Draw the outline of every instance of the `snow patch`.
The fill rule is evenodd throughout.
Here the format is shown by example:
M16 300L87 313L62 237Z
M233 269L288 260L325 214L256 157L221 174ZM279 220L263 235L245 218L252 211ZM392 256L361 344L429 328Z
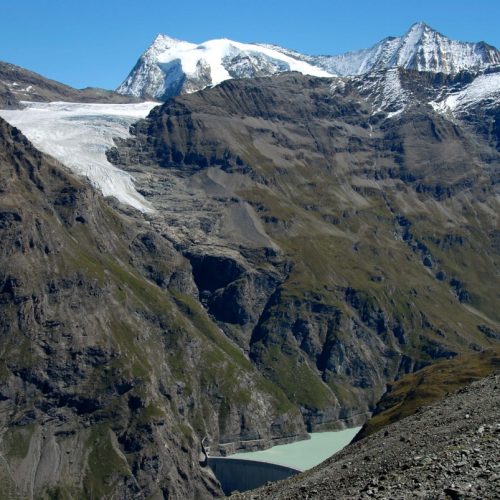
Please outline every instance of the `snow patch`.
M472 82L460 91L448 95L443 99L439 101L435 101L428 103L433 107L435 111L442 112L459 112L477 104L483 101L491 100L492 104L497 104L500 100L500 73L494 73L492 74L484 74L479 76Z
M359 91L364 96L369 96L371 101L373 102L374 114L382 111L388 113L387 118L391 118L398 115L403 112L411 101L412 97L410 92L403 88L401 83L398 67L383 71L373 72L366 76L356 78L359 83Z
M54 157L77 174L85 177L106 196L114 196L120 201L144 212L152 211L151 205L135 190L132 176L109 163L105 154L108 149L114 146L114 137L125 138L130 137L129 130L130 125L147 115L157 103L150 102L127 104L90 104L59 102L44 103L22 102L24 109L18 110L0 110L0 116L14 126L20 129L35 146L43 152Z

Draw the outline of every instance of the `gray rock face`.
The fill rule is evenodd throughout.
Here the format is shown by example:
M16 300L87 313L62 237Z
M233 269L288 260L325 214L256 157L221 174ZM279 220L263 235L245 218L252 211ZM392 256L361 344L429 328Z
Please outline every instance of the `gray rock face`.
M500 495L500 484L498 472L498 451L500 444L499 410L500 406L499 391L500 375L493 375L448 396L440 402L398 422L375 434L349 446L315 468L292 479L279 482L232 498L265 499L303 499L391 498L398 499L421 498L457 499L461 498L480 499L495 499Z
M363 421L378 399L388 381L431 362L464 351L479 350L495 342L480 325L485 321L494 329L499 320L495 304L498 296L491 273L478 273L497 265L496 236L496 186L494 180L500 162L493 136L473 127L460 113L430 104L468 90L484 73L453 77L391 69L349 79L320 79L291 74L253 80L228 81L212 89L172 99L134 127L134 138L120 142L108 156L116 165L133 173L140 191L157 210L150 223L191 261L200 301L229 338L238 343L263 374L280 386L301 411L309 429L325 429ZM477 207L481 214L477 220L468 207Z

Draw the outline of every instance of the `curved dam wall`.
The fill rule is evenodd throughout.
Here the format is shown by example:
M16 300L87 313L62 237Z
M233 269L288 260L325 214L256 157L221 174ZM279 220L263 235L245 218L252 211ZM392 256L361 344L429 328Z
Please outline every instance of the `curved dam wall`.
M223 491L227 495L235 491L241 492L253 489L263 485L268 482L272 482L288 478L302 472L302 470L274 463L224 457L208 457L208 464L221 484Z

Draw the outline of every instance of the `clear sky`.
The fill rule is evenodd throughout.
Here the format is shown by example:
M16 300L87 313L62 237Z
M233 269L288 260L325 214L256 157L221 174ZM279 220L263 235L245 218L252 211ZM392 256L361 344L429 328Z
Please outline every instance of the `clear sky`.
M312 54L334 54L367 47L388 35L402 35L414 21L423 21L449 37L469 41L485 41L500 48L500 0L344 0L174 0L0 0L0 60L14 63L75 87L94 86L114 89L126 76L138 58L159 32L193 42L225 37L244 42L268 42Z

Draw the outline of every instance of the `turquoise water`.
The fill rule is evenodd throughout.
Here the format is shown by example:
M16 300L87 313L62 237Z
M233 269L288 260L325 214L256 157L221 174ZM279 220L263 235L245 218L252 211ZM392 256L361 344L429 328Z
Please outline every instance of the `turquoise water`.
M314 467L345 447L350 442L360 429L359 427L332 432L312 433L310 440L305 440L283 445L278 445L264 451L250 452L244 452L231 455L231 458L240 458L261 461L267 461L289 466L305 470Z

